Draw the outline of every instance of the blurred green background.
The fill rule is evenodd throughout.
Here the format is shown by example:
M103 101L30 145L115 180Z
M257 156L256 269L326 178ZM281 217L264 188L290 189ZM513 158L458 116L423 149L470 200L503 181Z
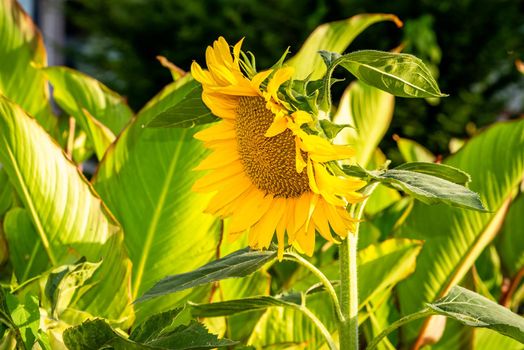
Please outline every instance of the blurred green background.
M447 155L450 138L467 138L494 121L518 117L524 110L524 76L515 69L515 59L524 59L524 0L439 0L408 1L321 0L313 1L279 0L261 1L231 0L201 1L175 0L70 0L65 2L67 38L65 49L66 63L93 76L127 97L132 108L137 110L172 79L169 72L158 63L154 56L163 55L183 69L188 70L192 60L204 62L205 47L222 34L231 44L245 36L244 49L255 52L259 68L268 67L277 60L288 46L295 53L313 29L321 23L348 18L354 14L380 12L397 14L404 22L404 28L398 29L391 23L376 24L366 31L350 46L349 50L368 49L390 50L400 45L404 46L404 52L412 53L423 59L431 68L438 79L441 90L451 96L440 101L427 101L416 99L398 99L392 126L381 146L394 161L399 159L391 135L395 134L416 140L437 154ZM340 95L344 83L334 90Z

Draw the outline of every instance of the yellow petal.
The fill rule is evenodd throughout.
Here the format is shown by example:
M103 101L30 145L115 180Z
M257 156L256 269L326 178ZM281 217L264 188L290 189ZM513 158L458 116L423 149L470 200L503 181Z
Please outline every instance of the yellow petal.
M265 196L265 194L257 188L253 186L248 195L237 209L229 222L228 229L229 232L242 232L248 229L259 221L262 216L269 210L272 203L272 196Z
M209 127L194 134L194 138L195 138L201 141L208 141L223 140L232 138L236 138L236 132L233 124L224 120Z
M310 187L313 192L318 194L320 191L317 185L315 175L313 168L313 164L311 160L308 159L307 164L307 173Z
M194 79L201 83L202 84L207 84L214 83L214 80L211 75L208 71L204 71L201 67L197 62L193 61L191 67L191 73Z
M279 89L282 84L290 79L293 75L294 71L294 67L283 67L285 68L278 69L273 76L269 82L266 89L270 96L276 101L280 100L279 99L277 94Z
M252 79L252 83L251 81L253 87L258 90L260 89L260 85L262 84L264 80L266 80L269 75L274 71L270 69L268 70L257 73Z
M303 125L303 124L311 122L313 120L312 116L308 113L300 110L295 112L291 115L296 125L299 126Z
M330 242L334 242L328 221L328 217L326 211L324 207L324 200L319 200L317 204L314 212L312 217L315 225L318 231L324 238Z
M295 220L294 224L295 228L295 232L290 235L290 240L294 240L296 232L302 227L306 227L306 222L308 218L309 208L310 208L311 194L305 193L300 197L296 200L295 209L295 214L294 216Z
M296 160L295 158L296 165L296 169L297 173L302 173L302 172L307 165L302 156L302 154L299 143L295 139L295 148Z
M277 135L283 132L287 129L287 118L284 116L278 116L280 117L276 117L266 132L264 136L267 137L272 137Z
M228 180L233 176L240 174L244 172L244 166L239 162L233 162L227 166L214 170L208 174L197 180L193 185L192 190L196 192L212 192L217 190L223 187L226 180Z
M192 170L206 170L218 168L225 166L239 159L239 155L236 148L233 149L228 147L223 149L217 149L206 158L196 167Z

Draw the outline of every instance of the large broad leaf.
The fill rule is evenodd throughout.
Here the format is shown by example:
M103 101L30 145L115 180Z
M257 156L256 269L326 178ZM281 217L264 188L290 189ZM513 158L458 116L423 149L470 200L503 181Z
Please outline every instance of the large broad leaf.
M232 300L260 295L269 295L272 276L268 273L266 268L262 268L250 275L240 278L233 278L222 280L218 282L219 288L213 295L212 302ZM257 320L261 317L262 311L255 311L227 317L227 334L233 339L243 342L247 341ZM247 246L248 244L248 234L240 237L234 242L230 242L227 240L223 240L220 249L220 254L225 255ZM227 232L228 219L224 222ZM272 266L269 263L265 266Z
M47 67L44 71L53 87L53 96L55 100L67 113L75 118L81 127L87 134L96 151L98 159L102 159L106 149L129 121L133 114L123 97L114 92L98 81L77 71L64 67Z
M289 307L273 307L268 309L258 320L249 338L248 343L258 349L269 348L292 348L294 347L304 349L319 349L325 343L325 339L310 319L305 316L304 313ZM306 305L327 328L331 333L336 330L335 316L332 307L327 306L327 296L322 293L319 293L308 296Z
M517 278L520 270L524 269L524 235L521 233L524 232L524 192L520 192L513 202L511 204L505 221L497 243L497 248L500 253L500 259L506 273L511 278Z
M84 256L91 262L104 262L93 278L97 282L89 288L79 289L76 298L72 304L73 308L114 320L125 322L130 315L129 280L129 263L122 243L123 239L121 229L108 212L92 188L69 160L64 155L63 151L39 125L35 120L26 115L22 109L5 98L0 96L0 158L11 181L29 213L41 243L52 265L57 265L75 261Z
M397 144L399 150L405 162L419 162L417 161L426 162L433 162L436 158L428 149L416 142L412 140L404 138L399 137L398 135L394 135L393 137Z
M456 320L470 327L483 327L491 329L524 343L524 318L512 312L508 309L476 293L461 287L454 286L446 296L432 303L427 305L434 312Z
M37 67L47 65L46 53L42 37L32 20L15 0L0 0L0 55L1 59L0 70L0 93L18 104L31 115L35 117L46 130L51 131L55 127L56 119L52 114L49 102L49 90L45 76Z
M333 118L334 122L340 124L349 124L354 128L347 128L341 131L334 141L339 144L348 144L355 148L357 156L355 161L362 166L366 167L370 161L376 148L384 136L390 124L392 118L394 105L394 97L390 94L372 87L362 82L358 81L352 83L345 91L341 99L337 112Z
M402 22L395 16L390 14L360 14L345 20L323 24L316 28L307 39L296 55L287 61L286 64L295 67L295 79L304 79L308 77L313 80L321 78L326 71L326 67L318 53L321 50L342 53L359 34L372 24L383 21L393 21L398 27L402 26Z
M11 207L14 201L13 190L11 185L10 185L8 177L6 173L3 169L0 163L0 218L4 216L4 215Z
M513 191L521 180L524 169L524 120L495 125L471 140L456 154L447 159L445 163L463 170L470 174L472 179L470 188L480 194L482 200L491 212L485 213L448 207L441 205L432 206L416 203L410 215L401 229L401 236L422 239L426 242L417 263L417 269L411 277L399 285L400 306L403 314L412 313L422 308L425 303L444 296L452 286L460 281L482 251L497 233L501 226ZM412 341L420 329L420 321L406 325L405 341Z
M6 214L4 222L4 229L6 238L9 243L9 259L12 265L15 275L20 283L38 275L47 269L49 262L48 258L32 222L29 214L26 209L18 208L14 208Z
M96 189L122 225L126 233L125 240L133 266L133 283L132 296L135 300L165 276L191 271L206 264L215 257L219 236L219 225L213 216L203 213L209 197L191 192L191 188L198 174L192 170L206 153L200 143L192 137L195 129L165 128L143 128L153 117L183 101L186 92L184 86L191 77L187 77L169 85L144 108L133 121L122 133L116 143L108 150L93 181ZM138 305L137 315L140 319L151 314L169 309L181 304L189 294L189 290L166 298L160 298ZM204 295L192 293L192 301L200 301Z

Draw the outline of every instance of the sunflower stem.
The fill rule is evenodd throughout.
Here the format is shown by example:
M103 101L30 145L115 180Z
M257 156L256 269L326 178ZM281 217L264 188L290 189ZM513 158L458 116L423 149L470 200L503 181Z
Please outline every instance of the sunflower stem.
M306 268L318 278L324 286L328 294L332 300L333 305L335 310L338 321L342 321L343 316L337 294L332 284L328 278L315 266L298 254L291 252L284 252L284 260L294 261Z
M359 308L358 289L357 260L357 252L358 236L360 224L368 198L379 183L374 182L367 185L363 190L363 194L366 198L361 202L351 206L351 213L354 218L358 220L356 223L354 232L348 232L347 238L343 240L339 247L340 279L341 283L340 288L340 302L343 319L339 322L339 336L340 350L359 350L358 313Z

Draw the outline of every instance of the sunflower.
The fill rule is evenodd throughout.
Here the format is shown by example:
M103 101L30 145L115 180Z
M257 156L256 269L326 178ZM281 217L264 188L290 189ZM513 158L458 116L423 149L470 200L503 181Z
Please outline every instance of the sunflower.
M362 200L362 195L357 191L366 183L354 178L337 176L330 170L329 162L354 157L354 150L348 146L334 145L324 138L310 131L307 126L315 124L315 119L311 112L295 109L286 101L281 88L292 79L293 67L280 67L256 73L241 50L242 40L235 45L232 50L224 38L220 37L206 51L207 71L194 61L191 67L192 76L203 85L202 100L221 121L195 134L212 152L197 166L196 170L208 170L207 174L196 182L193 189L199 192L215 192L205 212L224 218L230 218L227 228L229 236L233 239L247 231L249 246L255 249L264 249L269 247L276 232L279 260L283 255L286 234L288 243L301 252L312 255L315 244L315 230L329 242L336 242L353 230L355 221L346 210L347 205Z

